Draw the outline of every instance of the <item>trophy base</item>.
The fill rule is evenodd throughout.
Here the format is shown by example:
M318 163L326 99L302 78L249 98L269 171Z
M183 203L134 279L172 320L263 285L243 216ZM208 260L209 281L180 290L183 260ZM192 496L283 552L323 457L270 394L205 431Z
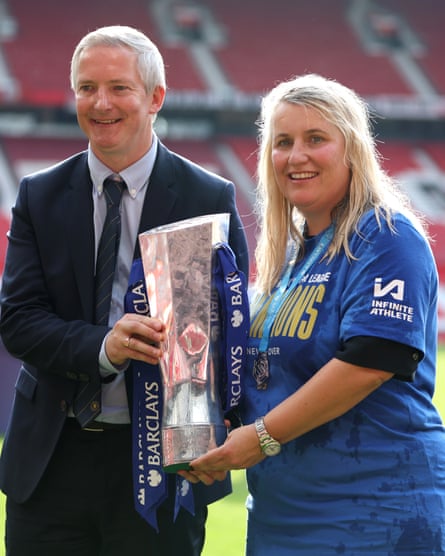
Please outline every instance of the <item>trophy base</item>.
M206 424L195 424L163 427L162 431L163 461L163 468L166 473L174 473L180 470L188 470L190 462L206 453L210 450L224 443L227 436L227 430L225 425Z
M181 470L186 470L186 471L190 470L190 464L186 462L182 463L180 463L169 465L165 465L163 466L163 470L167 473L176 473Z

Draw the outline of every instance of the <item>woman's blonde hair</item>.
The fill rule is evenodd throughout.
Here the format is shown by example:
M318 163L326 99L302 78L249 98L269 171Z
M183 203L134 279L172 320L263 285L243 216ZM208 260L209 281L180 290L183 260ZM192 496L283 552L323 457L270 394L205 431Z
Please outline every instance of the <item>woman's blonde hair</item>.
M371 129L371 121L367 105L355 92L335 81L313 74L307 74L279 84L263 98L259 121L259 140L257 202L256 210L260 221L260 232L255 254L257 267L256 287L258 291L269 293L279 280L285 260L289 240L297 242L297 249L303 246L302 230L305 218L283 195L277 184L272 163L273 122L276 110L281 103L286 102L315 109L342 133L345 143L345 164L350 168L351 178L348 194L334 210L335 230L334 238L326 255L330 259L343 249L349 258L353 258L349 245L349 239L362 215L369 209L374 208L377 219L384 218L392 228L391 217L394 212L403 212L422 229L422 224L410 208L407 197L399 190L394 181L383 169Z

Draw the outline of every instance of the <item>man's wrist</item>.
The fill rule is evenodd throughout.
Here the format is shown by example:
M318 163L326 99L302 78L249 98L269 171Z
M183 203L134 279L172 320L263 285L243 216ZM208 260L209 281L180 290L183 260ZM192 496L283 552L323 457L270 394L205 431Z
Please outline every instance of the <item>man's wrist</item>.
M99 365L100 373L101 377L106 377L111 375L116 374L127 369L129 365L130 360L128 359L123 363L119 365L113 364L108 357L106 350L106 341L108 333L103 340L99 354Z

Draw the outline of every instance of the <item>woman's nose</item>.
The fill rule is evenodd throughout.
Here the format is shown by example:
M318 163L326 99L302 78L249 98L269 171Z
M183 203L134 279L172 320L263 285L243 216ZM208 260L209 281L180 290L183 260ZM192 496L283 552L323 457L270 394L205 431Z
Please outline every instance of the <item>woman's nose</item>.
M299 142L295 142L292 147L289 153L289 157L288 159L290 164L295 164L300 163L306 161L308 157L307 152L303 144Z

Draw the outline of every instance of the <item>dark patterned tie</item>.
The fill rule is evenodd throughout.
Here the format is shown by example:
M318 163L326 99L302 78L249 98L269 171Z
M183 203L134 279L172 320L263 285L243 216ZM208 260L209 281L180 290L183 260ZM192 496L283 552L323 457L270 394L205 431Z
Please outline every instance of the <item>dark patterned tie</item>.
M104 192L107 204L107 213L98 249L96 265L95 290L95 305L96 309L95 318L95 324L107 325L108 321L113 281L120 238L121 229L120 208L120 203L125 186L124 181L118 176L114 175L107 178L104 182Z
M125 182L118 175L113 175L104 180L104 192L107 204L107 213L98 249L96 264L95 289L95 323L106 326L108 322L113 282L121 231L120 204L123 192L126 186ZM97 381L88 382L83 385L77 394L73 404L74 413L82 428L100 413L101 407L101 383L98 378Z

